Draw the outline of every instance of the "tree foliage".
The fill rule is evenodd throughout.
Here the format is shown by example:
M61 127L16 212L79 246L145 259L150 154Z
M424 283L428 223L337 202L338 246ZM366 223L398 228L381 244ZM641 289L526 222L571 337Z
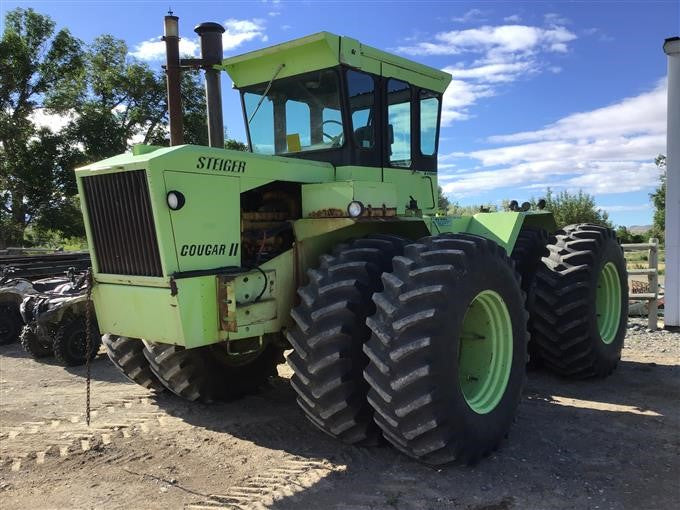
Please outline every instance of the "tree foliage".
M3 70L0 76L0 245L20 243L28 223L46 224L74 214L72 197L76 193L71 168L83 160L68 140L34 124L32 117L42 109L59 112L64 99L82 81L82 70L85 58L81 42L64 29L56 32L53 20L30 9L19 8L7 13L5 20L5 31L0 42L0 59L3 63Z
M545 195L546 205L545 209L553 213L557 226L561 228L567 225L579 223L592 223L610 227L612 226L607 212L596 207L595 200L593 196L580 190L576 193L572 193L565 191L555 194L548 188ZM531 202L533 207L536 207L537 200L532 198Z
M247 145L237 140L232 138L226 137L225 139L224 148L227 149L248 152L249 150Z
M654 192L650 194L655 210L653 218L653 224L651 233L653 237L657 237L662 244L665 238L665 210L666 188L666 156L659 154L655 159L655 163L662 171L660 178L660 183Z
M441 186L438 186L438 207L439 211L444 212L444 213L448 211L451 204L447 196L445 195Z
M80 213L73 169L78 166L125 152L134 143L151 143L166 146L168 117L164 74L129 56L126 42L106 34L97 37L89 46L72 36L67 29L56 30L54 20L31 9L17 8L7 13L5 31L0 42L0 61L4 62L0 78L0 245L23 244L28 226L33 234L40 231L55 231L66 237L83 234L82 218ZM207 144L207 130L203 92L198 72L185 72L182 77L185 142L195 144ZM49 129L39 126L35 119L43 113L62 116L64 128Z

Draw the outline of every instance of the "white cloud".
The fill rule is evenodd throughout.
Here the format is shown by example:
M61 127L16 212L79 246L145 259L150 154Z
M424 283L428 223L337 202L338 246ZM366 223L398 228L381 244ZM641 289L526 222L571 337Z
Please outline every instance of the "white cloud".
M567 18L557 13L545 13L544 18L545 22L549 24L562 25L569 24L571 21Z
M632 204L630 205L598 205L598 207L605 210L609 212L621 212L632 211L651 210L651 204Z
M48 128L51 132L56 133L60 131L76 118L76 114L72 112L62 114L48 113L44 108L40 108L33 111L29 116L29 120L38 128Z
M649 189L657 185L659 170L653 162L654 155L665 151L666 109L666 84L664 80L651 90L598 109L569 115L538 130L489 137L489 143L504 143L504 146L460 154L444 155L441 159L448 162L463 157L476 161L477 165L465 170L458 170L454 178L443 186L446 192L467 195L507 187L543 190L549 186L556 189L584 190L593 194L621 193Z
M259 19L245 20L240 20L231 18L224 22L225 32L223 35L223 46L225 51L234 49L244 43L256 39L266 41L267 37L264 30L264 21Z
M456 121L464 120L470 117L469 108L481 98L495 95L499 84L512 82L539 72L546 68L555 74L562 69L558 66L547 66L543 61L549 53L565 53L568 49L568 43L576 39L576 35L562 26L551 26L547 28L514 24L448 31L435 34L432 41L423 41L400 47L396 50L411 55L474 55L476 59L471 62L463 62L445 67L444 70L452 75L453 80L444 96L442 112L442 125L446 126Z
M265 32L264 21L260 19L242 20L231 18L226 20L223 24L225 31L222 37L224 51L232 50L251 40L258 39L264 41L268 40ZM159 36L139 43L131 53L132 56L143 60L152 61L163 60L165 57L165 44ZM200 43L198 38L190 38L182 37L179 42L180 54L183 56L198 57L200 53Z
M156 37L138 44L130 54L133 56L142 60L153 61L165 59L165 42L161 40L161 37ZM185 56L197 56L199 51L200 46L197 40L185 38L181 38L179 42L180 55Z
M452 55L470 52L475 53L486 53L487 59L499 58L505 55L516 53L525 54L540 50L561 52L564 44L576 39L576 35L560 25L547 28L522 25L500 25L436 33L434 37L435 42L421 42L411 46L403 46L396 49L401 52L412 55Z
M520 22L522 18L518 15L517 14L513 14L513 15L505 17L504 20L505 22L510 23L516 23Z
M479 9L473 8L464 13L462 16L450 18L453 22L462 23L466 23L474 21L482 22L486 20L482 18L485 14L485 12Z

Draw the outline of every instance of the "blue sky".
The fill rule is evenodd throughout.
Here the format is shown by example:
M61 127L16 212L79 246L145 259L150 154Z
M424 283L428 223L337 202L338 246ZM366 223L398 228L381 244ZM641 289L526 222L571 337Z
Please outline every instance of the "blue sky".
M658 173L652 161L656 154L665 151L666 58L661 48L664 38L680 34L680 1L567 2L367 1L324 2L272 0L244 2L206 1L173 1L169 2L179 19L184 51L197 51L193 26L203 21L217 21L225 24L225 55L233 55L323 30L354 37L365 43L451 72L455 77L444 99L444 118L440 146L440 182L451 200L464 204L498 202L505 198L520 200L542 195L549 184L555 191L581 189L595 195L598 205L608 211L616 225L651 224L652 209L648 196L657 182ZM101 33L110 33L127 41L131 54L159 68L163 49L158 42L168 1L37 1L15 2L1 1L2 14L16 6L31 7L54 18L59 27L66 27L87 43ZM225 121L231 137L245 139L238 95L224 76Z

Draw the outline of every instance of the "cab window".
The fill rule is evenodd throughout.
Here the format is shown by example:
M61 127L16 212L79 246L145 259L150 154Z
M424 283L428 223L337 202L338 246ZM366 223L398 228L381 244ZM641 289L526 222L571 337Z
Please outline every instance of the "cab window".
M387 80L387 133L389 145L389 161L391 166L410 168L411 164L411 90L408 83L394 79Z
M326 69L288 78L243 88L243 98L246 120L253 152L267 154L291 154L309 151L338 148L344 146L344 132L340 107L340 92L338 72L333 69Z
M436 151L437 132L439 109L439 96L433 92L425 90L420 90L419 96L420 118L420 150L422 155L427 156L433 156Z
M372 149L375 144L375 134L374 91L375 87L374 80L370 75L360 72L352 70L347 70L347 82L350 114L352 123L352 129L354 141L357 147L361 149Z

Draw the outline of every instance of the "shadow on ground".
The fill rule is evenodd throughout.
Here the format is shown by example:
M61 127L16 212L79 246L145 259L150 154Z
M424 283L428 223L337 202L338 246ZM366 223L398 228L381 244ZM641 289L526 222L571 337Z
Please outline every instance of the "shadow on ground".
M208 406L183 402L167 394L156 395L156 401L161 408L195 426L229 434L268 449L281 450L303 459L325 460L341 469L332 471L308 489L276 501L272 509L320 508L329 502L343 502L337 508L466 508L480 510L515 508L663 508L677 498L677 473L680 444L677 432L680 422L677 403L680 391L678 366L623 361L615 374L606 380L566 381L540 371L530 372L515 426L500 450L474 467L454 465L437 468L425 466L398 453L387 445L364 448L343 445L315 429L297 409L294 393L286 379L276 378L265 392L238 401Z

